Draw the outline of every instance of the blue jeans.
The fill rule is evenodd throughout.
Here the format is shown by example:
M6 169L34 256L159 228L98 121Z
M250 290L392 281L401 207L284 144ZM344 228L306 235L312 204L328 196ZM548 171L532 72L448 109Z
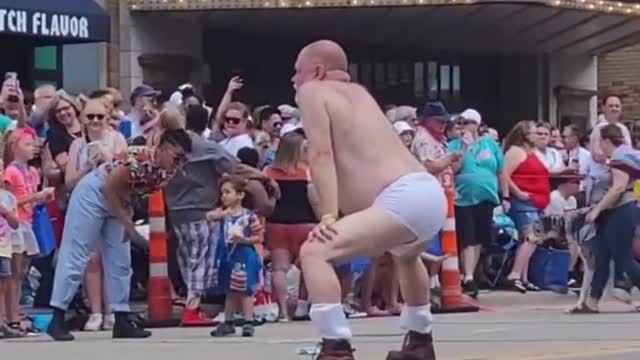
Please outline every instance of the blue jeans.
M130 279L131 273L130 242L123 242L124 230L123 226L113 215L102 192L105 176L96 170L82 178L75 188L71 196L66 217L63 237L59 253L55 274L51 306L63 310L67 310L77 291L78 287L84 276L91 253L96 249L97 241L101 241L100 245L108 300L111 311L118 312L129 312Z
M631 202L605 211L598 217L596 224L595 252L596 260L594 277L591 286L591 297L598 299L602 297L604 289L609 278L610 268L611 258L620 266L620 270L626 273L633 285L640 286L640 267L633 257L632 250L632 244L635 234L635 230L637 206L635 202Z
M527 200L521 200L516 198L512 198L511 203L511 208L508 215L513 221L515 225L517 230L520 232L529 228L534 224L539 221L540 217L540 211L531 201Z

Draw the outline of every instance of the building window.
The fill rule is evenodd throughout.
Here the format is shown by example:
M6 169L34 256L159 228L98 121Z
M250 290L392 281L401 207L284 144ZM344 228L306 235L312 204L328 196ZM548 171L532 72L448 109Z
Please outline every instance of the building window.
M449 96L450 95L451 87L451 67L448 65L440 65L440 96L444 98Z
M61 87L64 85L62 79L62 46L45 46L41 47L35 47L33 51L33 85L36 87L42 84L51 84L57 87Z
M387 82L390 88L399 85L399 67L398 63L394 62L391 62L387 64Z
M34 50L34 68L40 70L57 70L57 50L56 46L47 46L43 47L36 47Z
M375 63L374 68L374 86L376 90L386 89L386 77L385 64L383 63Z
M428 98L433 100L438 98L438 92L439 87L438 80L438 68L436 62L428 62L427 69L427 80L428 94Z
M360 77L362 85L366 88L370 89L372 85L372 65L369 63L362 63L361 68Z
M424 80L424 62L414 62L414 97L419 99L424 98L425 93Z
M461 81L460 66L455 64L452 68L452 85L453 95L454 97L458 97L460 96L461 86Z

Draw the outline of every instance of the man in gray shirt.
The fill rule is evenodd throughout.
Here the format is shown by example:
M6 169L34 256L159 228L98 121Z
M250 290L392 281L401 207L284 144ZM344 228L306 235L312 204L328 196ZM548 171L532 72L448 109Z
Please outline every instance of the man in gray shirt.
M182 320L183 326L198 326L209 325L213 322L200 312L200 301L203 293L215 283L216 271L214 261L219 229L219 223L211 223L206 220L206 213L217 207L219 196L219 180L224 173L231 173L241 175L251 179L261 180L263 184L268 183L267 187L273 189L272 196L279 197L277 186L258 170L242 165L218 143L203 138L202 134L208 123L208 111L201 106L197 105L189 107L186 118L186 127L192 139L192 151L185 165L167 185L165 189L165 196L169 218L178 241L178 263L188 291L187 301ZM265 195L255 198L269 198ZM266 189L258 189L267 193Z

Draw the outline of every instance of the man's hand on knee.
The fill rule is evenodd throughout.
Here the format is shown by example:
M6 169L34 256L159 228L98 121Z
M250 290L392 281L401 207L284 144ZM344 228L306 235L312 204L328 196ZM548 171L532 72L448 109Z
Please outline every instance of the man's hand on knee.
M324 222L321 222L310 232L307 241L313 242L316 241L323 243L333 241L338 234L338 233L333 224L329 224Z

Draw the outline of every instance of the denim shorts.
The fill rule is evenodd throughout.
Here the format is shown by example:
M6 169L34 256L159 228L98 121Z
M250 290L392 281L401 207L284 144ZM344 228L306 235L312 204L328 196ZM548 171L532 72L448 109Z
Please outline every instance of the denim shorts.
M521 231L530 227L536 223L540 220L540 211L531 201L527 200L514 199L511 200L511 207L508 215L513 221L518 231Z
M9 258L4 257L0 257L0 279L6 278L11 276L12 275L11 266L11 259Z

